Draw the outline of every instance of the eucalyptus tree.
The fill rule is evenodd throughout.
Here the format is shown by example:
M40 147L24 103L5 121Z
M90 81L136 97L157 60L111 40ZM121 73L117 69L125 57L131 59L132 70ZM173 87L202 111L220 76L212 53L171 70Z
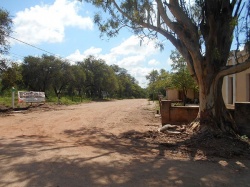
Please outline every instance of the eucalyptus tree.
M97 97L101 98L103 92L109 93L116 91L118 87L118 85L116 77L114 72L112 68L106 64L104 60L100 59L96 59L94 56L90 56L87 58L82 62L79 62L78 65L79 65L85 70L86 76L85 87L87 94L91 97Z
M110 0L106 1L100 0L86 0L104 11L106 13L101 12L95 16L95 22L99 27L102 34L106 33L110 37L116 36L122 28L126 27L134 31L134 33L142 37L161 38L168 39L176 48L186 60L190 74L197 82L199 86L199 96L200 106L196 121L193 125L193 129L208 131L215 133L222 133L227 132L234 133L236 129L235 123L227 110L222 97L222 85L224 76L242 71L250 67L250 59L248 58L245 62L233 65L227 65L227 61L233 40L233 33L241 13L244 5L242 0L197 0L192 5L190 1L180 0L120 0L122 1ZM245 15L249 18L249 10Z
M149 84L152 84L156 82L158 78L159 74L160 73L156 70L152 70L147 76L146 74L146 78L149 82Z
M12 20L9 14L9 12L1 8L0 9L0 53L1 55L4 54L8 53L9 48L9 44L8 37L11 32L12 32L11 28L12 24Z
M44 54L40 57L28 56L24 58L24 61L22 65L22 73L24 84L26 85L27 89L35 91L40 91L47 92L51 87L53 80L53 79L56 75L57 67L57 63L55 62L59 59L53 56L49 56ZM48 96L48 93L46 93L46 96Z
M155 97L154 97L156 86L157 82L156 84L159 74L157 70L153 70L147 75L146 76L146 81L147 79L149 83L148 84L148 89L147 89L149 93L149 98L153 100L154 100Z
M39 57L28 56L24 58L24 61L22 65L22 74L24 83L26 88L30 90L37 91L45 91L45 87L43 83L42 82L42 72L40 66L41 62L41 58Z
M11 28L12 24L12 20L10 16L9 12L1 8L0 9L0 75L3 70L7 69L6 61L3 57L3 55L8 53L9 49L9 44L8 37L12 31Z
M128 77L128 73L126 69L122 68L117 65L111 65L111 67L115 73L116 76L118 81L118 87L116 95L117 97L122 98L127 97L128 93L127 95L127 89L126 91L127 86L125 85L127 85L129 81Z
M185 107L187 97L187 93L189 89L190 90L196 91L197 85L195 81L191 76L187 68L187 64L185 60L177 50L171 52L170 59L171 59L173 63L171 64L172 70L173 71L171 77L171 87L179 90L182 91L183 95L183 103Z
M159 72L159 77L158 75L157 82L155 88L158 92L159 94L164 95L165 95L166 89L166 88L170 87L171 81L171 73L163 69L162 68Z
M12 87L18 88L16 87L22 85L22 74L21 67L18 63L12 62L11 62L10 66L6 67L6 69L2 72L1 77L1 90L3 91Z
M86 88L85 90L86 77L86 73L83 67L82 67L78 64L74 65L71 66L71 67L73 75L73 79L69 86L68 87L68 91L69 93L72 97L72 99L75 91L76 91L78 96L81 98L81 102L83 97L84 93L85 95Z
M63 91L66 91L66 88L74 81L74 77L71 65L67 61L57 58L53 61L53 65L51 67L53 71L51 71L52 78L51 81L51 85L57 98L58 98L58 103L60 100L60 98Z
M140 87L134 77L131 76L126 69L122 68L117 65L111 65L111 67L115 73L116 76L118 81L118 87L117 91L116 96L120 98L145 98L146 96L145 90Z
M152 70L147 76L146 74L146 79L149 80L148 86L147 89L150 94L149 97L152 98L157 98L157 95L165 95L166 89L166 88L170 87L171 83L171 74L165 70L164 69L160 69L159 73L158 70Z

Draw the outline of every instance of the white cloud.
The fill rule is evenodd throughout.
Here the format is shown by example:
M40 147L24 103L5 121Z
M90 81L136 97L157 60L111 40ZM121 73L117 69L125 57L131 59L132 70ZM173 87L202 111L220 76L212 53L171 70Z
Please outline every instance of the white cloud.
M88 56L92 55L98 58L105 60L105 61L108 65L115 64L117 62L116 57L115 55L111 53L105 54L101 54L102 50L101 48L90 47L90 48L86 50L81 53L79 49L78 49L73 53L67 56L66 59L67 59L73 62L82 61L88 57Z
M143 78L147 75L153 70L152 68L142 67L134 67L136 68L131 68L130 71L132 76L136 77L140 77Z
M117 64L117 60L118 62L117 58L119 58L119 56L115 54L111 53L107 53L109 54L102 54L98 55L98 58L100 58L104 60L105 60L105 61L108 65Z
M149 61L148 64L154 66L154 65L158 65L160 62L155 59L153 59Z
M66 59L70 60L73 64L73 62L81 61L85 58L87 57L83 54L82 55L78 49L75 51L75 52L66 57Z
M167 60L167 64L170 65L174 64L173 63L173 62L169 57Z
M128 55L139 54L147 56L155 53L159 51L155 47L155 41L145 38L144 41L140 41L142 40L136 36L133 35L123 42L118 46L112 49L111 48L111 53L113 53L119 55Z
M131 75L131 76L135 77L137 81L138 81L140 86L144 88L147 87L148 81L147 79L146 81L146 75L148 75L153 69L154 68L142 67L136 67L134 68L128 69L128 70ZM155 68L154 70L156 70Z
M149 68L147 64L156 65L160 63L154 59L153 59L148 62L147 61L148 58L158 53L159 49L155 48L155 41L150 40L146 39L141 43L139 38L135 36L131 36L116 47L112 48L109 53L102 54L102 49L94 47L93 46L86 50L81 53L78 49L72 54L67 57L69 59L75 61L81 61L89 55L93 55L97 58L101 58L101 59L105 60L108 65L115 64L122 68L127 69L129 74L135 78L139 82L140 86L145 87L147 86L147 81L145 77L149 72L153 70L153 68Z
M14 24L14 31L15 37L32 44L37 44L43 42L55 43L56 42L62 42L65 35L64 31L66 27L77 27L81 29L93 29L93 23L90 17L83 17L78 14L77 1L62 0L56 0L53 5L48 5L44 4L40 5L37 5L33 7L27 8L23 11L17 12L16 16L13 20Z
M100 48L96 48L92 46L92 47L84 51L84 55L86 56L93 55L99 55L101 53L102 49Z
M245 45L243 44L239 46L239 50L241 51L244 50Z
M121 60L118 62L116 63L121 67L127 68L132 66L136 66L141 65L139 64L145 60L144 56L140 55L135 55L137 56L132 56L126 57Z

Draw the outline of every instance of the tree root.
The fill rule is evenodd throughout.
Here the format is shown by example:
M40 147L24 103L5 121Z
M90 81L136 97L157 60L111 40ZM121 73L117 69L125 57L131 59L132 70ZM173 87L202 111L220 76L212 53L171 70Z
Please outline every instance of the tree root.
M239 136L235 130L233 128L226 124L216 124L216 122L201 123L200 119L198 118L197 118L187 126L187 132L195 134L210 134L216 137L227 136L239 137ZM221 128L222 127L224 128Z
M176 130L176 129L180 126L167 124L157 130L160 132L161 132L169 134L179 134L182 132L178 130L180 129ZM180 130L182 130L181 128Z

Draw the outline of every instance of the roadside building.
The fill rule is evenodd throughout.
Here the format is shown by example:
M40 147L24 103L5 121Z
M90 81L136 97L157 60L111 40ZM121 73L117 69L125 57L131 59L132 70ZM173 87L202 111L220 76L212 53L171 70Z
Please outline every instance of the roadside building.
M234 105L235 102L250 102L250 68L240 73L239 73L226 76L223 81L222 92L224 101L226 105ZM248 55L246 47L245 46L244 50L236 52L232 51L228 60L228 65L235 65L235 64L244 62L248 57ZM237 54L237 59L236 57Z
M168 88L166 88L166 99L169 100L183 100L183 92L176 89ZM188 90L187 91L187 99L190 100L192 101L190 102L195 102L195 100L197 100L199 96L197 91L193 90L195 89L190 89Z
M226 105L234 105L235 102L250 102L250 68L240 73L239 73L226 76L223 81L222 92L223 98ZM228 60L228 65L232 65L243 62L248 58L248 54L246 46L242 51L238 51L237 53L235 51L231 51L230 56ZM183 98L183 94L180 90L174 89L166 88L166 99L171 100L182 100ZM198 97L198 93L193 90L188 90L187 94L187 98L192 100L193 101L197 100L199 96ZM237 58L236 57L237 54Z

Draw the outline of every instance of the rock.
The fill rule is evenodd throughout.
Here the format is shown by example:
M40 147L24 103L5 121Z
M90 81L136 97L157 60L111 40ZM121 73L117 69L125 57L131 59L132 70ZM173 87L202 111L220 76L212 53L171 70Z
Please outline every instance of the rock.
M177 127L177 125L165 124L167 125L163 125L165 126L159 128L158 131L161 132L167 131L169 129L176 129Z

